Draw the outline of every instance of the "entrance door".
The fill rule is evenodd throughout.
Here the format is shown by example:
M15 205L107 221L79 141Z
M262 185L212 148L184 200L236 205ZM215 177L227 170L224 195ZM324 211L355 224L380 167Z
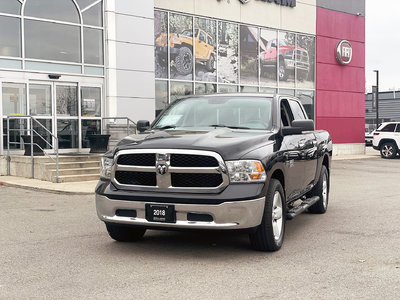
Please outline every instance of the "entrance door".
M101 105L102 93L101 86L82 86L78 83L46 82L29 82L29 114L36 117L42 125L58 137L59 145L59 149L64 149L68 152L73 151L79 151L83 148L89 148L89 143L86 135L101 133ZM51 136L43 129L39 126L35 129L51 143Z
M88 134L101 134L102 98L102 83L86 84L75 82L69 82L33 80L24 80L20 82L3 82L0 78L0 154L4 153L3 149L7 149L7 116L23 116L30 115L35 117L47 130L43 129L40 125L35 124L33 129L41 135L51 146L53 143L52 138L48 131L59 138L59 149L65 150L61 152L81 151L84 148L90 148ZM10 132L10 149L21 149L20 135L25 134L29 131L30 127L26 119L9 119L10 129L19 129L14 131ZM51 148L47 144L46 148Z
M56 131L59 142L59 149L80 149L79 140L79 105L78 84L56 83L54 85L55 113L54 117L55 127L55 133Z

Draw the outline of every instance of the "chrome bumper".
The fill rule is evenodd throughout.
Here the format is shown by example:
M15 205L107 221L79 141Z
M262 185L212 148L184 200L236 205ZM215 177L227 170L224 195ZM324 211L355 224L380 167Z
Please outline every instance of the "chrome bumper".
M158 204L153 202L144 202L115 200L111 200L105 196L96 195L96 206L98 217L105 222L144 226L148 228L180 228L203 229L242 229L255 227L261 224L265 202L265 198L234 202L227 202L217 205L180 204L170 203L161 203L164 204L170 204L175 206L176 216L176 223L166 223L150 222L145 219L145 204ZM187 221L187 213L208 214L214 218L212 222ZM137 217L122 217L115 214L117 209L137 210Z

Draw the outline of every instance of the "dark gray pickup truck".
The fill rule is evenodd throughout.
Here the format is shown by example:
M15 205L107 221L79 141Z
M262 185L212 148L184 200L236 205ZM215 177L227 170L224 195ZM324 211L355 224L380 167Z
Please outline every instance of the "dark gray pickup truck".
M332 143L328 132L321 130L315 132L313 121L307 118L304 108L296 98L280 95L238 94L219 94L215 95L189 97L175 101L151 124L147 121L138 121L137 128L142 133L122 139L114 150L107 152L102 160L101 178L96 188L96 204L98 217L104 222L111 238L125 242L141 239L147 229L191 229L244 230L248 231L252 248L263 251L277 251L283 244L286 220L291 219L306 210L311 213L324 214L328 205Z

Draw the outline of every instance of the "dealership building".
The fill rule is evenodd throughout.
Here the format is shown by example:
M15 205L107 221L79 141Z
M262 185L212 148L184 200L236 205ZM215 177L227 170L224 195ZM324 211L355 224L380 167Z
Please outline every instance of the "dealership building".
M22 116L33 116L54 135L62 137L60 148L66 151L84 151L88 146L87 135L101 132L110 121L108 117L127 117L134 121L141 119L152 120L166 105L185 95L235 92L252 93L280 93L298 97L303 103L310 118L315 119L316 129L326 129L331 133L336 153L364 153L365 88L365 0L144 0L0 0L0 117L0 151L4 154L7 138L7 116L10 127L30 127L29 122ZM10 133L10 140L17 140L18 136Z

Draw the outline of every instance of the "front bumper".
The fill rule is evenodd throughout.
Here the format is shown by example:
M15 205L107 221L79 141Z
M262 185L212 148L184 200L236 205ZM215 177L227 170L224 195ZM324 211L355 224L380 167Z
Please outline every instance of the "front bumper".
M159 204L155 202L126 201L122 200L110 200L107 196L96 194L96 207L98 216L102 221L106 222L146 227L155 229L160 228L215 229L243 229L256 227L261 223L264 211L265 197L250 200L231 202L226 202L216 205L192 204L186 204L168 203L175 206L176 216L176 223L166 223L150 222L146 220L145 213L145 204ZM201 214L210 214L213 218L213 222L188 221L187 217L188 213ZM136 210L137 217L124 217L116 215L117 209Z

